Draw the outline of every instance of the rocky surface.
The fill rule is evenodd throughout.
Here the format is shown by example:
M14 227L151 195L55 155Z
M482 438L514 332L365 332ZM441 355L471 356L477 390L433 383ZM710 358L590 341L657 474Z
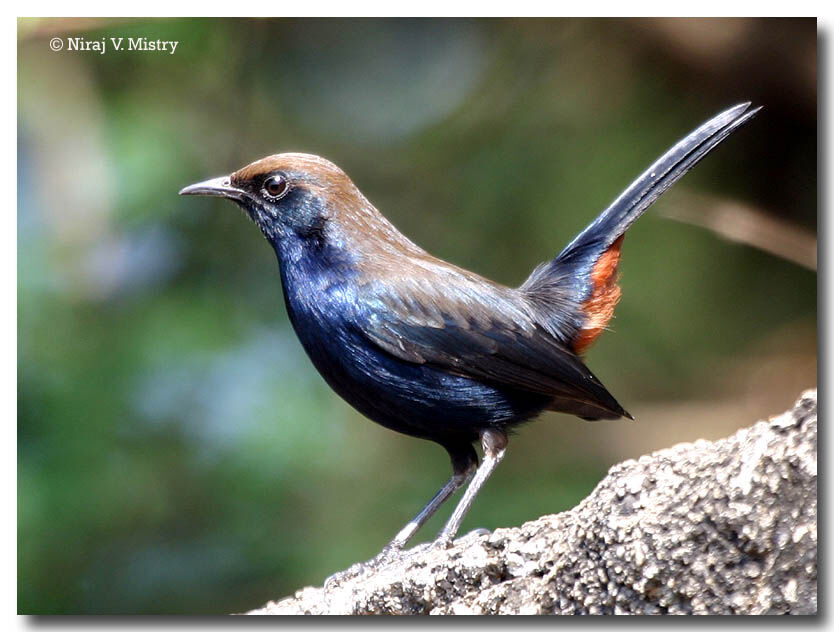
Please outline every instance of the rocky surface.
M589 496L572 510L487 534L472 534L456 541L451 549L423 546L377 569L330 582L327 589L310 587L248 614L814 614L817 609L817 408L816 391L806 391L791 410L718 441L683 444L616 465Z

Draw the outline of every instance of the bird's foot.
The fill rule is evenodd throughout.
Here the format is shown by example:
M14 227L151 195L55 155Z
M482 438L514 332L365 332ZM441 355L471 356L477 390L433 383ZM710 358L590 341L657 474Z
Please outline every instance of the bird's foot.
M492 534L491 530L484 528L476 528L463 536L462 539L471 537L476 538L482 536L488 536Z
M456 539L452 535L441 532L441 533L430 545L435 548L446 549L452 548L457 541L470 539L471 538L477 538L490 535L491 531L485 528L477 528Z
M365 563L360 562L354 564L347 569L335 573L327 577L324 582L323 587L324 591L326 592L338 586L346 581L358 576L365 572Z
M324 583L325 592L349 580L371 572L375 572L390 564L400 561L406 557L411 555L418 551L423 549L426 545L419 545L412 549L406 550L389 544L376 556L364 562L355 563L346 570L335 573L327 578Z
M400 562L424 552L430 548L447 549L451 548L456 542L452 536L441 533L434 541L417 545L407 550L399 546L392 544L387 545L379 554L367 561L355 563L347 569L330 575L324 582L324 589L327 591L355 578L369 573L376 572L391 564ZM480 537L492 533L486 529L481 528L468 532L458 540Z
M452 547L454 542L454 538L440 534L431 544L432 548L439 549L448 549Z

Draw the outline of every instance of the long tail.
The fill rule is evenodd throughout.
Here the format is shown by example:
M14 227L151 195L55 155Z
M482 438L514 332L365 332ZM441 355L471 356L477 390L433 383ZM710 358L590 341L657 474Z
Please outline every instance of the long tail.
M748 102L733 107L715 116L673 146L641 175L604 211L586 228L570 242L556 258L537 267L521 287L540 314L541 324L560 336L576 353L582 353L604 329L611 317L620 294L617 278L617 270L624 233L662 194L734 131L751 119L762 107L751 110Z

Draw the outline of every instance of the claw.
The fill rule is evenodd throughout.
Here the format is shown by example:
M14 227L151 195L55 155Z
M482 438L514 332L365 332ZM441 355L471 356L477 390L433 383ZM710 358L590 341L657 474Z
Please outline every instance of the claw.
M405 552L399 547L389 544L376 556L367 561L354 564L344 571L340 571L331 575L325 580L323 588L325 592L348 580L355 578L370 572L374 572L386 566L403 558L404 555L414 553L420 546Z
M463 538L473 537L488 536L492 534L491 530L484 528L476 528L463 536Z

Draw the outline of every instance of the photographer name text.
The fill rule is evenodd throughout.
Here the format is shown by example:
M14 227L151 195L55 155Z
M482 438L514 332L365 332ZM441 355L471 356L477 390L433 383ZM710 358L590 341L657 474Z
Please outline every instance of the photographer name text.
M98 39L90 39L77 37L54 37L49 43L51 50L56 51L65 50L69 52L95 52L102 55L110 51L163 52L173 55L180 41L153 39L146 37L105 37Z

